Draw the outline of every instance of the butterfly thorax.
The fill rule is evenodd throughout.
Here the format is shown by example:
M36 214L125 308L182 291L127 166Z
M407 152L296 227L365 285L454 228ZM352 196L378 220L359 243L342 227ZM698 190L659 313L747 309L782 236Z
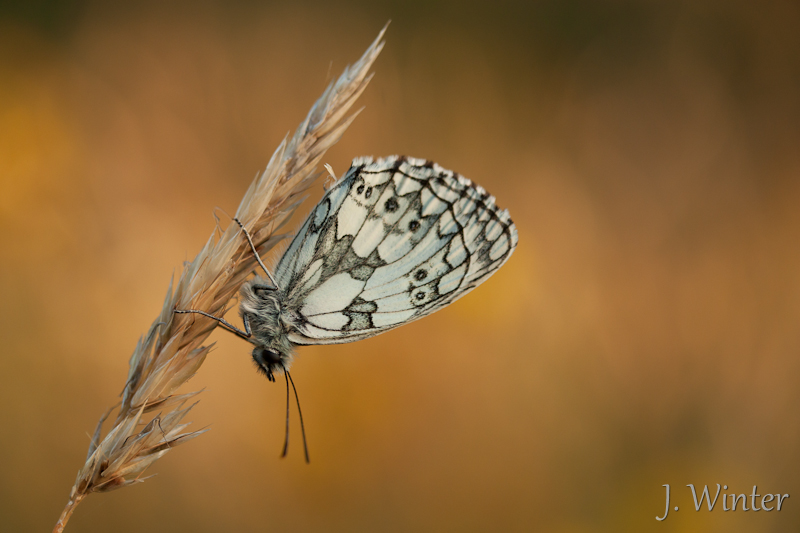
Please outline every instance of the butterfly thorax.
M281 289L273 287L269 282L257 276L244 284L240 292L241 300L240 311L242 318L249 326L254 346L252 356L259 370L266 374L269 379L273 380L272 372L288 370L293 358L294 345L288 338L288 333L296 329L296 315L285 308L285 295Z

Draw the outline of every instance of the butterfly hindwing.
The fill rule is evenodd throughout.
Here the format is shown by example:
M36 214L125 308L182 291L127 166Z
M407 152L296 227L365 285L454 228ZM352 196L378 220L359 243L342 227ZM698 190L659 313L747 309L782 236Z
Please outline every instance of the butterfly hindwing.
M427 161L401 157L391 157L374 161L370 158L357 158L347 172L326 194L305 222L276 268L276 281L286 292L286 306L301 320L297 331L288 335L296 344L320 344L348 342L375 335L431 313L464 295L490 276L509 258L517 242L516 230L506 211L496 208L493 197L466 179Z

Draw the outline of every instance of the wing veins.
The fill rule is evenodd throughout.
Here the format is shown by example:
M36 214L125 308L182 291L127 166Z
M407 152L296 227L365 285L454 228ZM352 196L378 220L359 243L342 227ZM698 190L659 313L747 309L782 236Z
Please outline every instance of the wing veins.
M409 265L403 265L403 274L396 277L391 269L385 275L392 278L370 287L370 291L396 282L397 288L369 301L375 303L388 298L398 297L426 284L437 293L435 298L417 307L410 297L407 303L401 298L396 305L405 307L388 311L365 311L369 316L368 324L352 322L356 319L347 312L349 305L340 310L304 315L310 317L338 314L349 317L345 328L307 324L314 327L307 335L298 330L297 335L310 343L329 344L347 342L373 336L426 316L462 297L498 270L512 254L516 245L514 225L507 213L494 204L494 198L481 187L456 173L439 167L437 172L429 161L424 165L410 162L404 157L398 157L393 161L384 159L381 168L367 169L377 163L370 159L350 173L346 195L351 194L359 177L366 182L366 175L390 174L379 196L366 212L359 226L353 229L350 244L326 270L330 274L302 292L307 294L335 275L342 273L354 274L351 268L343 269L344 260L353 261L355 266L368 265L375 270L410 258ZM352 244L365 228L367 222L385 222L384 214L378 213L381 198L388 188L392 187L393 197L409 199L406 207L393 223L380 228L376 225L364 242L370 246L377 241L365 258L355 254ZM410 278L406 288L402 280L443 251L441 259L430 265L437 270L444 268L441 274L417 286ZM415 212L420 220L429 219L431 224L423 235L396 231L410 214ZM410 250L390 262L380 257L379 249L390 236L397 240L396 246L411 246ZM327 231L333 231L333 246L342 240L336 238L344 205L343 200L334 213L327 214L331 218ZM391 315L399 312L410 312L410 316L403 320L386 319L389 323L375 327L370 317ZM457 280L457 285L441 295L438 291L442 278L456 270L461 270L463 264L464 274L448 280L448 286ZM324 236L320 230L311 259L319 259ZM506 238L501 254L493 261L490 251L502 238ZM407 178L420 188L401 195L399 191ZM365 281L354 301L360 298L371 277L371 273L357 279ZM441 219L448 212L454 226L447 225L443 235ZM462 260L454 266L447 260L452 251ZM463 250L453 248L456 235L460 237ZM309 244L309 235L305 234L298 252ZM422 201L425 188L435 200ZM311 265L298 265L299 258L295 258L292 271ZM416 248L426 239L430 240L424 251ZM373 253L379 260L376 266L368 260ZM416 176L400 168L404 163L410 171L418 171ZM401 253L402 249L393 248L389 256ZM345 329L351 326L368 325L362 329ZM291 292L298 292L299 276ZM427 206L431 206L431 214L423 216ZM468 241L466 237L467 228L473 237ZM497 234L494 224L499 225L501 232ZM370 243L373 234L380 237ZM489 231L497 237L489 238ZM444 203L443 209L436 201ZM420 258L430 250L426 258ZM419 199L419 208L414 206ZM315 337L314 330L320 331Z
M410 201L405 210L394 224L390 227L388 231L385 231L383 236L375 247L376 250L385 240L391 233L392 231L399 223L412 206ZM363 227L378 204L377 200L367 213L363 221L354 235L354 240ZM344 254L337 262L334 272L339 272L340 265L346 254ZM392 181L394 177L394 172L391 177L387 182L387 184ZM414 191L405 195L396 195L400 196L414 195ZM378 172L372 172L376 174L386 172L385 170ZM363 169L361 173L366 173ZM395 186L395 192L397 193L397 189ZM338 225L338 217L336 222ZM400 172L401 174L405 175L404 173ZM337 216L339 211L337 209ZM416 178L410 177L412 179Z

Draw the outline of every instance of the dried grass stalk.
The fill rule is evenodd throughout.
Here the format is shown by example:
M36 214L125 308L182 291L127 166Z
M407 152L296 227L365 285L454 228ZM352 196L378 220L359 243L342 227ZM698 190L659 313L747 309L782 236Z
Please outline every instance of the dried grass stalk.
M212 236L191 264L186 265L175 288L170 284L161 314L156 318L147 335L140 339L130 360L130 367L115 423L101 440L101 428L111 409L101 418L91 442L85 464L79 471L68 502L53 531L61 532L78 503L91 492L106 492L143 481L142 474L151 464L177 445L196 437L207 430L185 432L189 424L182 421L195 404L184 407L199 391L182 394L175 393L198 370L213 345L203 346L204 340L219 323L196 314L173 314L174 309L196 309L221 317L232 298L255 266L255 259L238 225L232 222L217 240ZM319 175L316 168L327 149L337 142L358 113L346 114L372 78L368 71L383 47L384 28L359 61L346 69L337 81L329 85L290 140L284 140L273 155L265 171L256 177L246 193L235 215L247 227L260 254L264 255L285 236L278 233L302 200L301 195Z

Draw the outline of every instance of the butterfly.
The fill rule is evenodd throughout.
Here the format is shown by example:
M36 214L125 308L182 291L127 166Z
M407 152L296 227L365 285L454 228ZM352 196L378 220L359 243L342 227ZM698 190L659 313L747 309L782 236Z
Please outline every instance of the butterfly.
M375 160L368 156L354 159L348 171L332 185L308 216L277 264L274 275L264 266L245 227L239 223L267 278L258 276L246 282L240 292L240 310L244 331L221 319L197 310L175 311L209 316L254 345L252 357L258 369L272 382L276 371L287 375L287 410L289 372L296 345L345 343L372 337L433 313L468 293L496 272L510 257L518 242L517 231L507 211L498 209L493 196L471 181L432 162L398 155Z

